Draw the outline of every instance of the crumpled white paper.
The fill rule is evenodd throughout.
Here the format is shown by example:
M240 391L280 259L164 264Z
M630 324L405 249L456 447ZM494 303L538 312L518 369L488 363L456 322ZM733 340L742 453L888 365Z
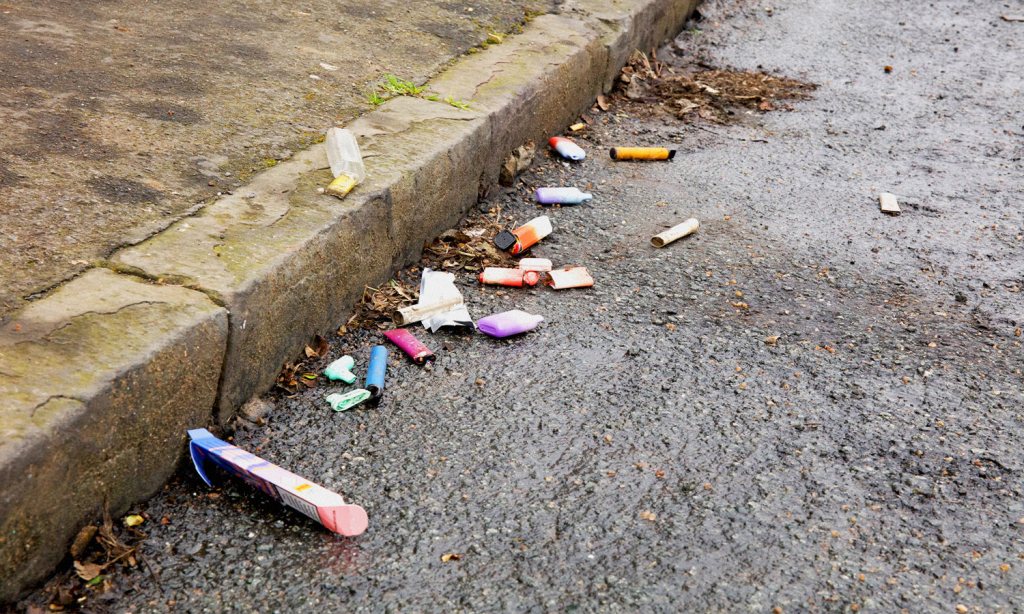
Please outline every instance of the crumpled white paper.
M445 326L470 326L474 323L463 301L462 294L454 284L454 274L425 268L422 273L421 282L419 290L419 305L430 305L454 298L458 299L459 303L447 311L436 314L422 321L423 326L433 333Z

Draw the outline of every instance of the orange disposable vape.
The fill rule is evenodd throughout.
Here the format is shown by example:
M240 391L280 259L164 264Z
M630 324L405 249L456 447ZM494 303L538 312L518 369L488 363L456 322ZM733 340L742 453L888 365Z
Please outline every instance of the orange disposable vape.
M535 271L525 271L521 269L517 269L493 267L486 267L480 275L479 279L481 283L495 285L500 285L514 287L521 287L525 285L533 286L537 284L539 280L539 273Z
M494 241L498 248L504 250L509 250L513 255L521 253L532 246L552 232L552 226L548 216L540 216L511 231L503 231L494 237Z
M613 160L670 160L674 158L676 151L665 148L647 147L616 147L610 149L610 155Z

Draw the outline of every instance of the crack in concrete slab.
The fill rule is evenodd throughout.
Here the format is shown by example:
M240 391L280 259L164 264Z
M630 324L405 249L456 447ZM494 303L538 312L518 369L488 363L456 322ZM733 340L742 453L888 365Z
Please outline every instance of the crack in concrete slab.
M204 294L211 302L220 307L226 307L226 302L221 294L217 291L200 286L192 279L184 276L166 275L155 275L136 267L107 260L98 263L98 268L104 268L118 274L139 279L149 283L155 283L161 285L173 285Z
M52 342L50 338L51 336L72 325L77 319L92 315L115 315L127 309L141 305L164 304L169 304L164 301L159 301L145 300L131 303L120 307L112 311L89 310L72 316L66 322L39 338L48 342ZM23 343L36 340L26 340L18 343Z
M29 417L34 418L37 411L44 406L54 400L59 399L63 399L76 401L86 406L86 402L79 398L73 396L61 394L49 395L46 399L29 409Z
M478 93L480 88L490 82L497 76L504 73L506 71L502 68L501 70L493 71L489 77L484 81L477 84L474 88L474 90L470 100L475 99ZM502 61L498 62L495 62L493 66L505 65L513 63L510 61Z

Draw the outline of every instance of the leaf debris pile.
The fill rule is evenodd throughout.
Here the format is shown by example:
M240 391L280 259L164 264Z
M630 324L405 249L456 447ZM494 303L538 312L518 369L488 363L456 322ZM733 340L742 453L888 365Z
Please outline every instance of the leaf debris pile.
M621 96L631 101L648 104L668 112L680 119L691 119L695 117L718 123L728 123L738 118L732 109L744 108L762 112L777 110L779 101L807 99L817 86L786 77L779 77L760 72L725 69L709 69L676 74L652 54L651 58L635 50L629 62L621 71L617 91Z
M103 522L99 525L86 525L78 534L69 548L73 561L74 575L70 574L53 588L49 606L50 611L59 611L82 606L91 598L115 589L110 573L118 563L133 568L139 566L138 546L147 535L137 528L146 520L143 516L129 516L124 529L116 529L108 510L104 509Z
M431 243L425 246L422 264L437 270L478 272L488 266L509 266L512 261L509 255L497 248L493 242L494 236L503 229L500 210L495 208L491 217L483 215L468 218L459 228L447 230Z
M422 267L455 272L462 271L476 273L488 266L510 266L513 260L493 244L493 237L502 230L500 210L494 209L491 216L483 215L469 217L458 228L447 230L432 242L425 245L420 265L411 267L397 274L395 278L379 287L366 287L353 315L347 323L338 330L339 334L354 329L387 329L393 327L392 316L396 310L414 304L418 301L419 274Z
M317 372L311 371L312 367L310 363L328 355L330 347L326 339L319 335L316 335L311 345L306 345L304 349L304 358L296 362L285 363L276 381L276 387L290 394L295 394L300 390L300 386L307 388L312 388L316 387L319 376Z
M377 329L384 330L392 327L392 315L397 309L417 303L418 297L418 284L414 285L411 281L406 280L403 272L379 287L366 286L353 314L346 324L339 328L338 333L343 335L347 330L358 329ZM409 275L415 274L419 269L412 268L408 270Z
M366 286L349 320L337 330L338 335L343 335L350 330L385 330L393 327L393 315L396 310L416 303L419 297L418 291L421 268L429 267L436 270L477 272L488 266L512 266L512 259L493 244L493 237L503 229L500 209L494 208L490 215L469 216L458 228L447 230L432 242L425 245L420 265L410 267L400 272L392 279L378 287ZM317 387L321 369L314 369L314 363L327 356L330 349L327 340L318 335L312 344L305 347L304 357L297 361L284 363L276 381L276 388L289 395L296 394L306 388Z

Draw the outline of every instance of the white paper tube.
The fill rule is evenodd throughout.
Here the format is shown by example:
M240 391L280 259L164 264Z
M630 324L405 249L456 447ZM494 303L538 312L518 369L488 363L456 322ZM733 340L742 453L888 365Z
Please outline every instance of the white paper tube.
M699 221L695 218L690 218L685 221L651 238L652 245L659 248L663 247L678 239L686 236L698 230L699 226Z
M428 305L413 305L395 311L393 315L393 322L399 326L416 323L436 314L447 311L463 302L462 297L454 297L449 299Z

